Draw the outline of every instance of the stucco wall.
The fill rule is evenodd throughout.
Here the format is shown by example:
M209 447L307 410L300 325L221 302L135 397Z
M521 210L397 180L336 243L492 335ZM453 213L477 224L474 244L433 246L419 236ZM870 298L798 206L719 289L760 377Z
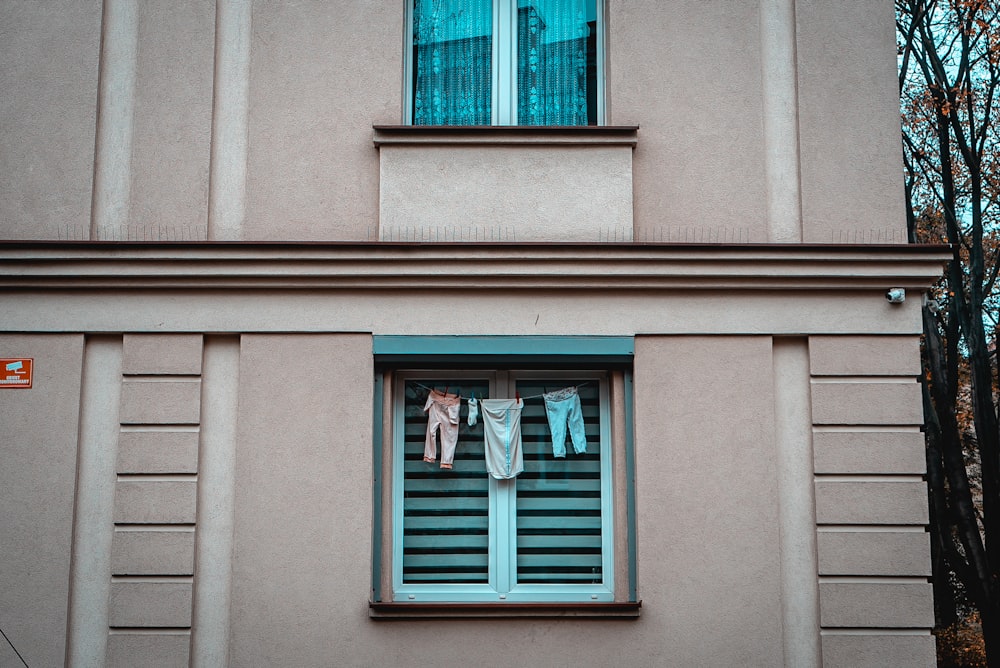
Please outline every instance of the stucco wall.
M915 343L929 254L850 255L849 249L777 251L749 245L735 258L726 243L778 241L879 243L903 241L891 2L809 0L607 0L607 123L639 126L637 146L615 145L616 187L600 204L607 228L633 224L635 241L723 243L685 255L674 247L521 245L443 250L387 244L328 246L32 246L3 248L0 356L35 356L36 387L0 391L2 525L0 623L31 665L196 665L558 665L795 665L804 638L829 666L932 663L930 619ZM66 3L0 2L3 100L0 104L0 238L18 239L375 241L381 224L407 225L407 197L392 200L380 221L380 158L371 126L402 121L404 3L92 0ZM372 534L372 335L635 335L635 444L640 618L633 620L373 621L368 615ZM592 240L595 225L565 228L580 212L534 226L534 241ZM474 140L432 188L457 190L484 152ZM451 200L434 225L468 227L469 211ZM552 148L536 165L565 189L551 164L572 147ZM507 171L540 148L502 149ZM899 284L912 291L905 305L889 305L882 294ZM435 150L406 145L410 172ZM568 197L594 196L593 182L579 182ZM505 196L483 189L495 216ZM790 515L790 488L807 499ZM805 467L785 469L788 447ZM790 587L805 567L809 587ZM797 626L791 601L806 610Z
M879 0L832 2L821 0L796 0L800 146L801 144L803 241L818 243L906 243L903 205L902 166L893 4Z
M84 337L77 335L4 335L0 335L0 357L29 357L34 359L34 377L31 389L0 389L0 439L3 462L0 466L0 497L3 507L0 524L0 627L28 665L48 666L61 665L65 654L77 455L77 436ZM4 640L0 639L0 666L21 664Z
M279 3L252 1L153 3L116 0L107 4L101 55L101 3L69 3L57 12L48 3L4 3L5 96L2 157L7 175L0 204L5 237L43 239L98 237L112 239L366 240L379 238L379 154L372 144L372 124L398 124L402 119L404 10L402 3L326 2ZM606 71L607 123L640 126L633 168L634 235L637 240L703 242L789 241L871 243L904 242L891 4L874 0L845 4L809 0L636 2L608 1ZM434 224L470 226L461 207L448 207ZM771 85L785 85L791 96L787 103L775 101ZM553 241L566 238L558 225L551 228ZM777 200L788 220L775 221Z
M0 90L5 91L0 100L0 170L4 175L0 183L0 239L37 239L88 238L93 180L99 50L101 31L101 2L94 0L56 4L31 0L0 2Z
M611 0L608 9L609 23L607 93L610 124L639 124L639 140L634 159L636 239L644 240L708 241L707 235L727 231L746 241L767 241L762 110L759 15L757 2L682 0L668 6L654 0L630 1Z
M646 604L640 625L646 633L663 639L638 656L635 665L779 665L783 663L779 535L771 346L770 337L721 337L711 338L642 336L636 338L636 503L643 509L638 518L640 591Z
M4 425L21 435L5 487L34 502L7 514L7 562L24 565L5 591L5 607L20 614L5 626L20 648L36 656L62 656L64 628L71 628L73 661L104 657L109 665L186 665L206 656L235 665L299 665L412 663L465 666L472 645L484 666L543 661L548 665L781 665L800 639L822 646L824 665L875 665L904 657L917 664L933 657L927 562L926 521L912 357L914 336L819 336L789 339L806 355L798 366L778 361L771 335L640 334L635 341L635 431L638 591L644 607L638 620L526 620L374 621L368 615L372 535L372 342L370 334L272 334L223 336L131 334L93 337L82 385L80 335L4 336L0 342L10 352L36 358L40 370L34 389L2 392ZM788 570L805 563L807 583L815 592L804 630L789 626L789 601L801 599L804 590L789 588ZM808 502L805 526L788 520L789 486L809 490L815 484L815 520ZM805 425L805 435L789 444L804 467L787 472L781 459L786 420ZM813 386L801 402L777 391L788 384ZM79 509L71 576L70 547L74 505ZM85 440L87 461L76 462L76 440ZM463 311L479 305L473 298L449 303ZM87 396L76 434L81 384ZM585 321L562 332L590 332ZM493 333L483 321L469 332ZM524 323L510 333L531 333ZM66 609L70 589L77 605Z
M372 410L372 364L370 335L247 335L241 340L239 422L236 457L236 482L230 653L232 665L317 665L338 657L360 657L371 651L364 634L370 584L372 477L371 438Z
M779 584L777 580L774 455L769 443L773 405L769 390L770 349L769 338L677 339L653 337L638 339L636 365L637 423L641 550L639 556L640 590L647 604L638 621L503 620L371 621L365 608L370 580L370 338L363 336L247 335L241 347L241 422L238 457L231 661L238 666L271 664L322 665L332 658L341 665L431 664L443 666L467 665L472 650L482 666L540 663L571 666L648 665L677 660L679 665L775 665L781 663ZM743 407L708 433L703 427L721 404ZM713 397L705 402L652 401L652 397L679 396L688 393ZM295 379L295 386L268 386L279 359L281 373ZM734 366L740 366L739 382L733 383ZM694 476L693 469L713 473Z
M135 28L138 48L135 63L136 83L133 125L129 223L132 231L110 230L110 238L132 237L158 240L203 239L207 237L210 153L215 45L215 3L198 0L183 0L179 2L139 2Z
M403 7L401 3L344 2L332 3L313 0L303 3L253 2L249 111L248 206L243 238L303 240L345 239L362 240L376 238L378 195L378 156L371 142L373 123L400 123Z

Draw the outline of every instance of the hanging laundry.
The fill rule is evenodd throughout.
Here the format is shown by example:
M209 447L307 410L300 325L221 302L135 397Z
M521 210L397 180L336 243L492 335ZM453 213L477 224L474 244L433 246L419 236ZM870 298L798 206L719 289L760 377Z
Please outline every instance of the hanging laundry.
M576 386L573 386L542 394L545 405L546 413L552 438L553 457L564 458L566 454L566 447L567 425L576 455L586 453L587 442L581 404Z
M460 397L456 395L451 395L434 390L430 390L426 404L423 409L428 415L424 455L424 461L432 463L436 461L437 450L436 435L440 434L441 450L441 460L440 467L444 469L452 469L454 456L458 439L460 407Z
M476 426L479 410L478 405L478 401L474 396L467 400L468 406L468 411L467 422L469 426Z
M518 399L484 399L479 402L483 416L485 444L485 458L488 472L496 479L508 479L513 478L523 471L523 459L520 420L524 401Z

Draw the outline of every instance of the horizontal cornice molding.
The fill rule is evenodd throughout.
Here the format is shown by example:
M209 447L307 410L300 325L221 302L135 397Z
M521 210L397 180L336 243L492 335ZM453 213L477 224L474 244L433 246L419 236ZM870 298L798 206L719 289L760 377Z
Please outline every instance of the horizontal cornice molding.
M603 290L861 290L894 287L924 290L941 275L943 264L952 257L947 245L783 245L589 244L383 243L283 243L1 242L0 247L0 289L149 289L420 290L431 287L461 290L498 289L598 291Z

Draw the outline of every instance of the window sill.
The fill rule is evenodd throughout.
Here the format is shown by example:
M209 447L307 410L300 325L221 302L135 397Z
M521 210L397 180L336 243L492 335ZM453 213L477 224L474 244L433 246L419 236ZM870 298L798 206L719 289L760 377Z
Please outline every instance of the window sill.
M373 125L375 147L386 145L544 145L584 145L625 146L636 147L638 126L425 126L403 125Z
M635 619L640 616L641 601L636 602L592 603L417 603L395 602L369 602L369 617L380 620L405 619L487 618L600 618Z

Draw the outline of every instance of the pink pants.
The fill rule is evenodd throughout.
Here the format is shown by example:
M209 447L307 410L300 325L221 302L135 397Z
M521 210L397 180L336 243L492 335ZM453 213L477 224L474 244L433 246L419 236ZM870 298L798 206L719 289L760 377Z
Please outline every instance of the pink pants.
M428 420L425 443L424 462L435 462L437 453L436 433L439 433L441 445L441 468L451 469L458 440L460 404L460 397L456 395L447 395L432 389L423 410L428 414Z

